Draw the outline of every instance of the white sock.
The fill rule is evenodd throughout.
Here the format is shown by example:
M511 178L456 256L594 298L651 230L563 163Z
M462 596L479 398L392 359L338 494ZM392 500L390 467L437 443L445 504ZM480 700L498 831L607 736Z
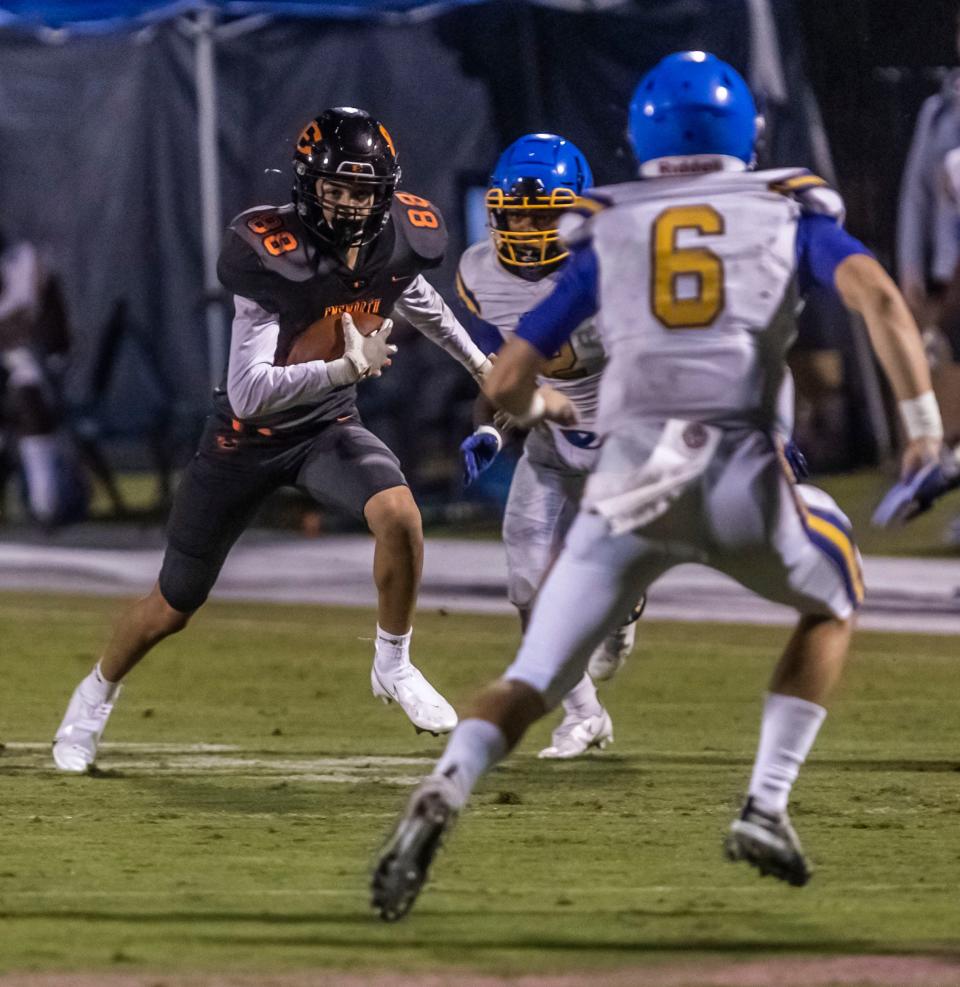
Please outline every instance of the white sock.
M80 688L87 701L98 704L110 701L114 696L119 688L119 683L110 681L103 677L99 662L82 682Z
M585 673L581 679L567 694L563 699L562 703L565 713L575 715L579 718L584 719L588 717L600 715L603 711L603 707L598 698L596 687L589 675Z
M795 697L768 692L764 706L759 744L748 793L761 809L775 813L786 811L790 791L809 752L827 713L826 709L814 703Z
M377 624L374 664L378 668L385 671L395 670L399 666L410 663L409 653L410 643L412 636L412 628L403 635L397 635L385 631Z
M453 731L443 754L435 766L433 774L445 776L454 784L459 800L455 808L460 809L465 805L473 788L480 776L503 758L507 751L507 741L500 728L487 720L472 718L461 721Z
M18 442L18 449L26 480L26 488L31 511L36 519L42 522L51 519L56 512L58 491L56 470L57 454L57 440L53 434L22 436Z

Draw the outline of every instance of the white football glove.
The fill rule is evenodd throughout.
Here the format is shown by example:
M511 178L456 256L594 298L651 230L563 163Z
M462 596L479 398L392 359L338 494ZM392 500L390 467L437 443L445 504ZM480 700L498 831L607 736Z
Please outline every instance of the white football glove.
M333 386L340 386L370 377L380 377L383 368L397 351L397 346L387 343L393 326L392 319L385 319L380 327L365 337L356 327L349 313L343 313L342 324L344 336L344 353L343 357L328 364L328 376Z

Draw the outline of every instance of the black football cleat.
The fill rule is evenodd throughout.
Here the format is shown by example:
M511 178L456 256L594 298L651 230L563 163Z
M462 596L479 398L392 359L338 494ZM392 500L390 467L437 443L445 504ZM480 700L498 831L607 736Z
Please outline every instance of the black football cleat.
M430 866L445 834L458 816L451 797L451 783L444 777L433 775L426 778L415 790L402 817L381 852L371 880L371 904L385 922L397 921L409 912L426 880Z
M771 875L796 887L805 886L812 874L812 870L805 857L797 835L790 823L787 813L769 813L758 808L752 798L748 798L739 817L732 823L724 844L726 858L734 862L744 860L759 870L762 876Z

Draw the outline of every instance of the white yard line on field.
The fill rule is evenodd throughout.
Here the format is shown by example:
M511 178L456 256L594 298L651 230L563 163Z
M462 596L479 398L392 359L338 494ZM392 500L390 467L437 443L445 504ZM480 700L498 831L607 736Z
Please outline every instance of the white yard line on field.
M176 743L126 742L120 743L104 742L100 749L104 751L116 752L125 751L164 754L223 753L241 751L240 747L235 745L198 743ZM50 742L18 742L14 741L3 744L7 751L50 752Z
M115 771L125 775L228 777L253 781L262 780L325 784L355 784L378 783L403 786L414 786L422 776L410 773L410 769L427 768L435 761L431 757L379 755L356 755L309 757L295 755L251 753L247 755L235 745L192 744L104 743L97 767L103 772ZM48 744L13 742L7 745L0 762L0 770L52 772Z

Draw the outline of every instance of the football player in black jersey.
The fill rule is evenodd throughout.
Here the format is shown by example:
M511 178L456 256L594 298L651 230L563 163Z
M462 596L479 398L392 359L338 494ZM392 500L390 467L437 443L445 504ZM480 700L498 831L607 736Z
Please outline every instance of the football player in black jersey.
M214 411L177 491L168 526L168 543L157 585L124 614L94 670L76 687L54 742L53 757L60 771L88 771L123 678L157 642L182 629L206 599L230 549L268 495L282 485L295 485L320 502L363 517L375 538L374 577L378 592L378 623L371 679L374 695L399 704L419 731L448 732L457 722L456 712L409 660L411 625L422 565L422 532L419 512L394 454L360 423L355 404L355 382L380 373L396 349L387 342L395 311L460 362L479 382L491 365L421 273L440 264L448 237L440 214L428 200L396 189L400 174L393 142L384 126L360 109L344 107L324 111L306 126L295 145L293 204L252 209L238 216L228 228L218 265L219 279L234 296L235 308L226 381L214 394ZM333 327L343 332L343 355L334 356ZM372 321L383 324L364 336L356 324Z

